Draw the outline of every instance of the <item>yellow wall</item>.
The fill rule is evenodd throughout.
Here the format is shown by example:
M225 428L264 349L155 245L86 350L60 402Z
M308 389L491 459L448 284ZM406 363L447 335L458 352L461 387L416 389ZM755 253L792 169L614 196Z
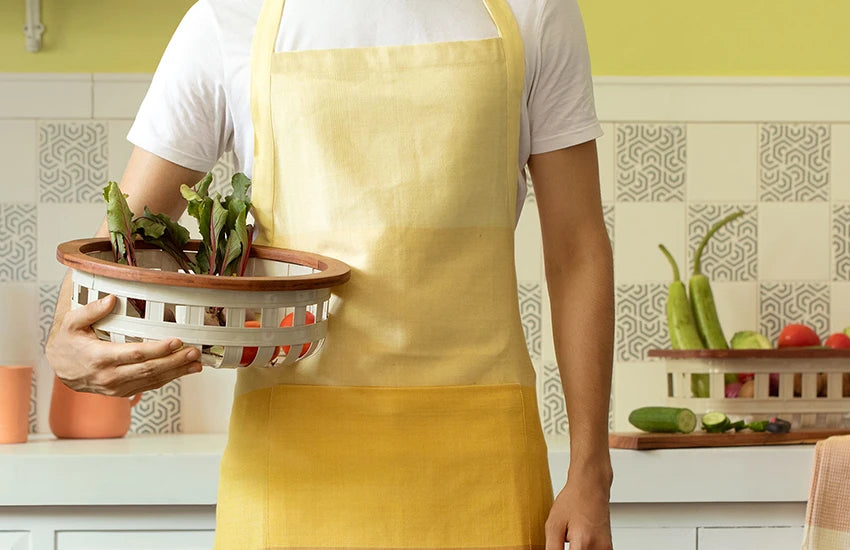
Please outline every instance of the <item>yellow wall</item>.
M698 2L691 0L579 0L586 23L594 75L770 75L785 76L850 75L850 3L846 0L715 0Z
M43 50L35 54L26 52L22 28L25 21L24 0L0 0L0 72L153 72L170 36L193 0L41 0L43 21L46 27Z
M684 0L579 0L585 19L595 75L783 75L798 76L837 75L850 76L850 33L846 28L850 15L850 2L843 0L718 0L699 2ZM30 54L25 51L21 28L24 21L24 0L0 0L0 72L149 72L153 70L171 33L193 0L42 0L44 21L48 28L43 53Z

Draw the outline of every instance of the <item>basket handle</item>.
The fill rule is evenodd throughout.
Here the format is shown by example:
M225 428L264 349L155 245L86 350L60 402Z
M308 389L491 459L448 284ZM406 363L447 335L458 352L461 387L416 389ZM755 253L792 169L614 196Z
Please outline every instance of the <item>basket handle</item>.
M138 404L143 394L144 393L139 393L132 397L130 401L130 406L131 408Z

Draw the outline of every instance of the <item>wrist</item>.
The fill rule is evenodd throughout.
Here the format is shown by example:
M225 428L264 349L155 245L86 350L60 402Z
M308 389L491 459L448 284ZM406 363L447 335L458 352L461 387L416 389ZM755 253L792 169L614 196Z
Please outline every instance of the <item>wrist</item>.
M575 454L571 453L567 479L580 479L595 484L601 484L609 489L613 481L613 471L610 459L610 455L607 448L594 452L585 452Z

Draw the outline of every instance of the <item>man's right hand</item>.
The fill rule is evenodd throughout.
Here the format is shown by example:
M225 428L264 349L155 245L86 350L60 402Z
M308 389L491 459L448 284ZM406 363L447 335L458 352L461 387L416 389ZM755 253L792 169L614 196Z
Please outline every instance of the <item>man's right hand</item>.
M73 390L122 397L127 397L158 388L179 377L201 371L202 366L199 360L199 351L194 347L183 348L182 341L175 339L141 343L113 343L100 340L90 326L110 313L115 303L115 296L108 296L76 309L65 312L61 319L56 319L46 345L46 355L50 365L60 380Z

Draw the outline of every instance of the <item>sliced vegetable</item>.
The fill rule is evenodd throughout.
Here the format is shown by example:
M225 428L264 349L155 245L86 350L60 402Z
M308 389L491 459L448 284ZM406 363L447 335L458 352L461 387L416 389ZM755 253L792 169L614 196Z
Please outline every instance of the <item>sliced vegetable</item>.
M701 267L702 254L711 237L722 227L739 217L744 215L744 211L738 211L725 217L713 225L703 238L698 247L694 257L694 266L693 273L689 281L690 301L696 323L700 336L708 349L729 349L719 320L713 295L708 278L702 274Z
M629 416L629 422L638 429L649 432L658 433L691 433L695 429L697 421L696 416L690 409L669 407L651 406L635 409Z
M766 431L769 421L765 420L760 420L762 421L758 421L750 422L747 426L747 428L754 432L762 432Z
M731 428L732 428L737 432L742 431L740 430L746 429L747 425L747 423L743 420L739 420L737 421L732 423L730 427Z
M728 417L723 412L715 411L704 414L702 418L702 426L704 430L710 433L721 433L730 429L732 424Z
M761 333L754 331L740 331L735 333L730 341L730 345L731 349L771 349L772 347L770 341Z

